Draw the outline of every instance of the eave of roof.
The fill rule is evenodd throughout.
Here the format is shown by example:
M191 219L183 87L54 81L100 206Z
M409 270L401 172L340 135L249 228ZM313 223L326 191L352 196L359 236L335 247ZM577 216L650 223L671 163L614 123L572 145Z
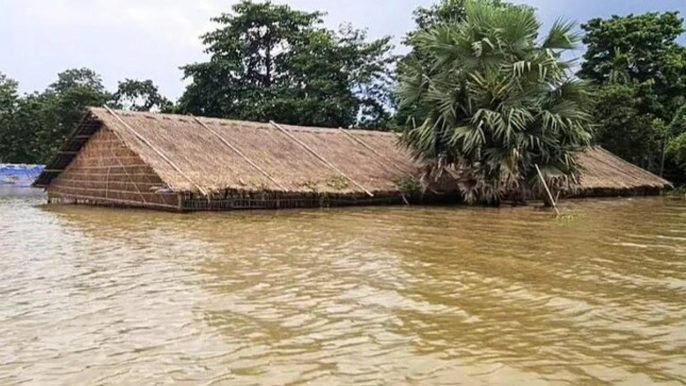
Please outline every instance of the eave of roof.
M98 120L89 109L83 118L81 122L69 136L60 149L47 164L45 168L32 185L32 186L42 188L47 188L55 177L64 171L81 150L91 137L94 134L102 127L102 121Z

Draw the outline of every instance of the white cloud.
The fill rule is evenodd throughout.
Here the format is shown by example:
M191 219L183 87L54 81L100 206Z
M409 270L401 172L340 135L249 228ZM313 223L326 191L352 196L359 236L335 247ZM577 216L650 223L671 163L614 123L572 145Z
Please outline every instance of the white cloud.
M152 79L161 86L164 92L175 97L181 92L182 86L178 67L203 58L200 35L212 29L211 17L229 9L231 2L206 0L185 1L179 0L152 0L142 1L120 0L53 0L49 2L36 0L9 0L0 5L0 14L9 22L0 28L0 41L3 47L11 47L0 58L0 70L21 81L23 91L30 91L43 88L55 79L56 73L67 68L86 66L94 69L103 75L108 86L114 87L117 81L127 77Z

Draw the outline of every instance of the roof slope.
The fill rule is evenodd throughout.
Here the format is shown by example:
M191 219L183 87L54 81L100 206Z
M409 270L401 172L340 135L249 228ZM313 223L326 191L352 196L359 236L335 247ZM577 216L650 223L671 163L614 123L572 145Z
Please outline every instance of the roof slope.
M668 181L648 171L626 161L599 146L588 150L577 159L584 170L581 177L581 189L587 190L594 189L613 189L617 190L643 188L664 188L671 185Z
M38 179L35 185L45 187L66 168L90 136L104 126L113 131L175 191L216 192L224 189L338 193L373 193L398 191L397 182L419 173L420 165L412 160L408 153L397 144L397 135L393 133L369 131L314 128L165 114L115 111L99 108L89 108L89 114ZM665 187L668 182L599 148L595 148L579 155L579 160L585 171L581 179L581 189L596 189L600 188L627 189L647 187Z
M388 192L397 191L396 182L416 172L418 168L405 151L396 145L395 134L369 131L313 128L176 115L107 110L100 108L90 108L88 117L47 168L47 173L37 180L36 186L45 186L65 168L84 143L83 139L95 132L98 124L112 130L175 191L215 192L227 189L285 191L293 192L360 193Z

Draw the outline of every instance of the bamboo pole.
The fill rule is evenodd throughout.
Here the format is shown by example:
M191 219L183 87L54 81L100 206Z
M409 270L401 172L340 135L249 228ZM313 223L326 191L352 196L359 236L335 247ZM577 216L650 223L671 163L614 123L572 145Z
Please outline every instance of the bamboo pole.
M203 188L196 183L189 177L173 162L160 150L153 145L145 138L135 130L123 120L112 110L109 107L105 106L105 109L112 115L126 128L137 138L143 143L149 147L171 166L175 170L183 177L187 180L193 185L202 193L209 198L210 196L207 190Z
M108 198L109 198L109 189L110 175L111 167L108 167L107 177L106 182L106 193L105 197ZM127 174L128 176L128 173Z
M389 159L361 139L351 133L347 130L339 127L339 128L346 136L370 151L382 160L389 165L393 166L395 169L403 174L407 177L414 178L410 173L403 170L396 165Z
M282 190L285 192L289 191L285 187L275 180L275 179L259 166L242 153L239 149L229 142L223 137L218 133L210 128L203 122L196 117L192 115L190 115L194 120L211 133L216 137L224 144L245 160L247 162Z
M177 206L168 204L156 203L143 203L138 201L110 198L105 201L102 197L98 197L92 196L75 194L67 193L53 192L52 195L53 199L56 198L65 198L70 199L70 198L86 200L90 200L94 202L98 205L102 205L108 201L120 203L132 207L141 207L160 208L164 208L177 209ZM99 202L103 204L98 204L97 204Z
M321 161L330 168L335 171L358 187L371 197L375 195L359 183L352 179L330 162L321 156L312 149L307 145L292 135L292 133L273 121L270 121L270 124L277 128L285 134L291 139L297 143Z
M549 198L555 210L558 217L561 215L556 203L555 199L554 199L548 186L538 165L536 164L535 163L535 167L542 182Z
M664 176L664 168L665 164L666 154L668 143L668 137L666 133L663 142L663 146L661 158L660 171L659 175L662 179Z
M110 147L110 151L119 165L123 169L129 180L134 186L139 195L144 202L147 203L147 201L140 190L137 184L131 176L130 174L119 158L118 159ZM108 189L109 191L109 167L108 169L107 191Z
M407 206L410 206L410 204L406 197L404 193L401 193L401 196L404 202Z

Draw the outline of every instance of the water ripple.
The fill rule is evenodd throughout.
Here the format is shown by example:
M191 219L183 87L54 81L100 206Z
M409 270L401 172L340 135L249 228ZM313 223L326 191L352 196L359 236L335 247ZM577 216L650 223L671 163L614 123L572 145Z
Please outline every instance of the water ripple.
M686 384L686 202L664 198L648 199L567 202L562 209L576 216L570 223L557 222L546 212L528 208L494 210L482 208L383 208L185 215L38 205L41 197L0 196L0 385L55 384L75 385L120 384L242 385L359 384L451 385L456 384Z

